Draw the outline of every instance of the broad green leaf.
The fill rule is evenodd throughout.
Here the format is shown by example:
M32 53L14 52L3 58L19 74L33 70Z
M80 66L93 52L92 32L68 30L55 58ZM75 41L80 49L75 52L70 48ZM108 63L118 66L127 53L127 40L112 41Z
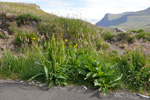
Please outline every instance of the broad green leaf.
M100 71L98 73L100 76L104 74L104 72Z
M52 80L49 84L50 85L46 88L51 88L54 84Z
M96 74L93 74L93 78L98 77L98 73L94 73Z
M105 91L104 96L106 96L108 92L108 86L106 84L104 91Z
M30 81L34 79L39 76L43 75L45 73L40 73L38 74L37 74L29 79L28 81Z
M64 76L59 74L55 74L55 77L60 79L64 79L65 81L66 77L64 77Z
M46 78L47 81L49 78L48 74L48 70L46 66L44 66L44 67Z
M121 80L122 76L119 77L114 80L110 82L110 84L115 82Z
M90 72L85 76L87 77L83 80L89 79L87 78L93 77L91 76L95 73L94 72Z
M102 86L101 82L97 79L94 81L94 86Z
M109 87L113 87L119 84L120 83L112 83L114 84L110 84Z
M87 73L88 72L80 68L76 69L78 70L79 74L86 75Z

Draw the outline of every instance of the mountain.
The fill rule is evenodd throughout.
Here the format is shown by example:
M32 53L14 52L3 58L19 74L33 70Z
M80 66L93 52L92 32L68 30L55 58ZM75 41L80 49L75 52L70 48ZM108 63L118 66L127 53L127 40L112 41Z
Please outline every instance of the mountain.
M141 11L133 12L127 12L119 14L111 14L107 13L103 18L103 19L96 23L97 26L108 27L121 27L129 29L133 28L131 29L137 28L135 29L139 28L143 28L146 29L150 28L150 8L148 8L146 9Z

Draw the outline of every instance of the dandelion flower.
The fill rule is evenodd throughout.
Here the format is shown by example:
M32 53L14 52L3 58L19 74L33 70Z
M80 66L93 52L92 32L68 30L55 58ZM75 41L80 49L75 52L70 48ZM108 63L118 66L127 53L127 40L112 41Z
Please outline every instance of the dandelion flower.
M33 37L30 38L33 40L35 40L35 38Z
M77 44L73 46L76 48L77 46Z
M63 34L61 32L60 34L63 36Z
M43 38L46 36L42 35Z
M65 39L66 43L68 40L69 39Z

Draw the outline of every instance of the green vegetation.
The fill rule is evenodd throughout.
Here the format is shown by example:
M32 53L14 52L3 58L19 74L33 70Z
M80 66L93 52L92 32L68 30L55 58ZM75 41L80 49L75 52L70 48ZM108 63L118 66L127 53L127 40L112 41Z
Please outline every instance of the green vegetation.
M124 42L133 43L135 42L135 37L134 36L130 36L130 34L128 33L120 33L116 35L116 34L108 32L104 33L106 34L103 34L104 39L108 41L114 41L115 42L120 41Z
M0 34L0 38L4 39L9 38L1 33Z
M142 53L141 51L130 51L132 52L127 52L126 54L121 56L119 63L119 67L121 71L122 74L123 72L123 76L122 79L128 88L132 89L133 90L140 90L138 91L142 90L143 91L145 89L149 91L150 89L149 84L150 86L150 74L149 69L150 71L149 62L149 58L143 54Z
M41 10L36 9L35 5L30 5L28 8L28 4L3 3L2 3L0 3L8 7L5 11L15 13L17 17L16 21L9 23L12 31L14 32L14 43L21 49L16 56L15 51L8 50L4 50L4 54L0 60L0 78L6 78L31 80L37 80L45 82L49 84L49 88L55 84L61 85L74 84L80 84L92 87L100 90L101 91L105 91L105 95L112 89L116 89L121 88L121 84L125 84L125 88L127 88L130 90L139 91L143 92L150 91L150 64L149 60L150 58L148 55L144 55L141 51L128 51L124 54L120 54L116 51L111 49L109 45L104 40L112 41L114 37L118 37L118 41L126 42L130 43L134 43L136 37L126 33L114 34L106 31L102 28L97 27L81 20L75 19L60 18L56 16L46 13ZM24 21L29 22L34 21L39 24L36 26L32 26L32 30L25 27L31 24L24 25ZM21 6L25 8L21 11ZM16 8L11 10L11 7ZM4 11L2 6L0 6ZM141 33L145 31L140 31Z
M37 17L30 14L21 14L23 15L19 15L16 20L17 20L17 25L19 26L29 24L32 22L30 21L34 21L38 23L40 20L40 18L37 18Z
M150 28L150 18L149 20L150 14L147 13L150 11L150 8L147 9L141 10L142 11L132 12L126 12L117 14L113 14L107 13L103 19L97 23L97 25L107 27L105 26L109 27L114 28L120 27L121 28L133 30L133 29L137 29L141 28L147 30L145 29L149 30Z
M130 31L134 33L136 38L138 39L142 39L144 41L142 42L150 41L150 32L146 32L142 29L138 29L140 30L132 30Z

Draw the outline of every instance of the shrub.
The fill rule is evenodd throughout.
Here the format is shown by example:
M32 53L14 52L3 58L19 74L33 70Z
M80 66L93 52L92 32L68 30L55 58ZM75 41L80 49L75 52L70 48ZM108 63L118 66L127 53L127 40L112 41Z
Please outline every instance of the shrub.
M136 32L139 33L144 33L145 32L144 29L140 29Z
M135 41L135 37L131 37L129 33L121 33L116 36L119 36L119 41L128 41L128 43L134 43Z
M16 19L17 21L17 25L20 26L24 24L30 24L31 21L36 21L38 23L41 19L36 16L32 14L23 14L19 15Z
M33 40L34 41L38 39L36 38L38 38L36 33L32 32L34 33L29 33L25 31L20 30L17 34L16 34L14 43L19 46L21 46L23 43L23 45L26 44L31 44Z
M142 87L144 91L144 87L147 86L145 89L146 90L150 89L149 87L150 85L149 79L150 75L149 70L150 72L150 69L146 59L147 59L146 56L145 56L139 51L135 51L131 52L127 52L125 55L121 56L119 63L119 67L122 74L123 72L123 76L122 81L125 82L126 85L129 89L138 90Z
M142 33L138 33L136 36L138 39L142 39L144 41L150 41L150 32L146 32Z
M0 38L4 39L9 38L1 33L0 34Z
M111 41L112 39L112 38L116 35L109 32L107 32L103 34L104 38L104 40L106 40Z

